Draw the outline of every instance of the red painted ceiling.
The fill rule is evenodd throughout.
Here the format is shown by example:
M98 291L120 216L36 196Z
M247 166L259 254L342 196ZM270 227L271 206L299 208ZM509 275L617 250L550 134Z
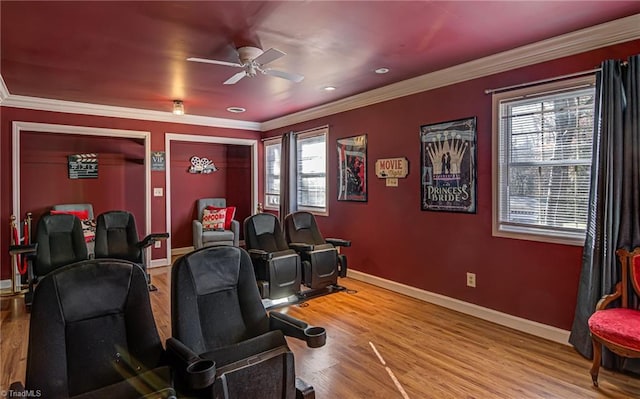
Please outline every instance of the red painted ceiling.
M1 1L0 5L1 23L0 72L10 94L164 111L170 111L172 99L183 99L188 114L256 121L264 121L471 60L640 12L640 1L422 1L402 2L386 1L222 2L148 1L108 2L79 1L59 2ZM187 62L188 57L212 58L233 61L233 47L249 44L284 51L288 55L268 65L273 68L302 74L306 78L299 84L271 76L247 77L235 85L222 85L224 81L240 70L231 67ZM230 114L225 109L230 106L246 107L245 114ZM373 73L379 67L391 68L385 76ZM338 87L333 93L321 90L328 85Z

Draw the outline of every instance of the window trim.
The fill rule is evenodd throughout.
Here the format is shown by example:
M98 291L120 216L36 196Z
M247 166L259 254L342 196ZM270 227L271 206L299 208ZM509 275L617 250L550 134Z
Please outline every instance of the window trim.
M296 141L296 148L298 144L298 140L319 136L324 136L325 146L325 204L324 208L311 207L298 205L297 207L299 211L306 211L318 216L329 216L329 203L330 201L329 188L329 130L327 126L297 133L295 137ZM296 188L298 179L297 158L296 160Z
M268 182L267 175L268 171L267 164L267 146L279 144L281 146L282 141L282 137L274 137L276 138L271 138L263 140L264 170L264 175L263 196L264 194L263 201L263 209L268 210L275 211L279 211L279 207L268 206L267 195L276 195L273 193L267 193L267 180ZM278 197L281 195L278 193Z
M492 236L498 237L543 242L577 246L584 246L586 233L554 231L527 226L502 225L500 221L500 208L501 194L499 190L499 177L500 131L500 101L520 99L532 96L548 95L569 89L580 89L595 85L595 75L588 76L567 80L558 81L546 84L526 87L520 89L493 93L492 98Z

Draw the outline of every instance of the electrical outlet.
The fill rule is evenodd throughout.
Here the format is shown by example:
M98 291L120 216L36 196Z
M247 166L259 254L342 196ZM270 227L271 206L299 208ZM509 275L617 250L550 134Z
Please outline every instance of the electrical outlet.
M474 273L467 272L466 276L467 286L470 287L475 288L476 286L476 274Z
M154 247L157 248L161 248L161 246L162 242L160 241L155 241L154 243Z

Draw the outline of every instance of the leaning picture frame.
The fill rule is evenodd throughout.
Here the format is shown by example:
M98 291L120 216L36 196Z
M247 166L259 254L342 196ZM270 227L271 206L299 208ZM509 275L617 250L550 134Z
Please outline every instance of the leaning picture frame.
M338 194L337 199L340 201L354 201L365 202L368 200L367 181L367 135L362 135L337 139L338 165Z
M476 145L477 141L476 124L476 117L455 120L433 124L421 125L420 130L421 158L421 210L472 213L476 213L477 191L476 166Z

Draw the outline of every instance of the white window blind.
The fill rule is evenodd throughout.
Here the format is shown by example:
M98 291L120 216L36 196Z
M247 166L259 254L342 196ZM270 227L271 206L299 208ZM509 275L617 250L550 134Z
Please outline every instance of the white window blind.
M327 164L326 160L327 156L327 146L326 142L327 132L327 128L317 130L303 133L296 136L297 188L297 194L298 208L302 210L307 210L321 213L325 213L327 209Z
M567 86L566 81L557 87L550 85L521 90L515 98L512 93L495 94L494 101L497 107L498 142L496 198L498 202L494 216L494 233L501 232L565 239L575 244L584 242L587 218L594 123L594 89L592 85L585 85L582 78L579 83Z
M276 139L274 140L265 141L264 145L265 159L265 191L264 208L267 209L277 210L279 208L280 188L280 171L281 149L281 139Z

